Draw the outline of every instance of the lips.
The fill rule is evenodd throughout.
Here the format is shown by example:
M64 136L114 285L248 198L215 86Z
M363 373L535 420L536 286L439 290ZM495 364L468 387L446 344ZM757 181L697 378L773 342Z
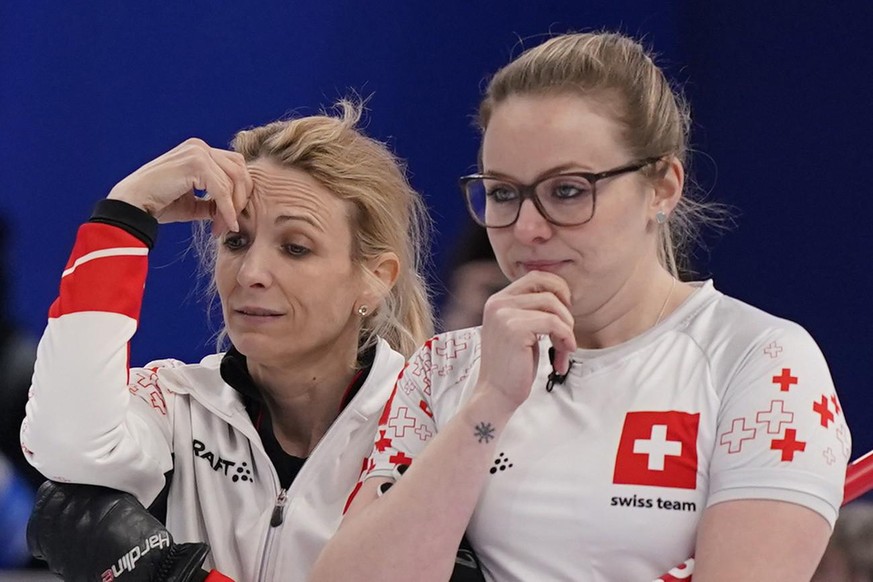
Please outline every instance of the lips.
M526 272L537 271L547 271L552 272L564 266L567 262L562 260L552 261L538 260L536 261L521 261L519 263Z
M260 317L277 317L285 314L281 312L261 307L247 306L233 309L236 313L247 316Z

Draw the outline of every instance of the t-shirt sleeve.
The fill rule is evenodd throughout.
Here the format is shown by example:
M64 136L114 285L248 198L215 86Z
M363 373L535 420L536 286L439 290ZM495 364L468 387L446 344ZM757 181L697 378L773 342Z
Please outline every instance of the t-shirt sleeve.
M728 379L718 416L715 448L710 469L710 489L708 505L730 500L747 499L769 499L795 503L819 512L833 527L842 501L846 469L851 449L851 437L827 365L820 350L808 333L798 326L786 323L784 328L762 335L744 355Z
M409 465L435 435L437 431L431 404L431 380L430 376L433 340L430 340L416 352L399 375L391 396L380 418L372 453L368 461L363 478L376 477L391 477L397 465Z

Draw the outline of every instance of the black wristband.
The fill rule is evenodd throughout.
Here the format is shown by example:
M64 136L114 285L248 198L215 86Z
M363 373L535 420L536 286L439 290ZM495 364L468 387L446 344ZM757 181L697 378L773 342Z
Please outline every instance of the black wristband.
M158 223L155 218L143 210L124 201L111 199L101 199L95 206L89 221L108 224L121 228L137 238L147 245L149 249L153 248L156 242L158 230Z

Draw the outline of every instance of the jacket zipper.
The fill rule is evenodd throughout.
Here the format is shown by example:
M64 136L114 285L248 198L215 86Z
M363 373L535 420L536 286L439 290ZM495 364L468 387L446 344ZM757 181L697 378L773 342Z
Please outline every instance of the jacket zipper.
M266 541L259 568L258 582L268 582L266 576L268 563L272 554L272 548L278 527L284 523L285 517L285 512L289 489L299 487L300 477L307 472L307 467L305 463L288 490L281 488L277 496L272 513ZM324 436L310 453L311 458L319 449L327 447L329 442L336 438L336 432L331 433L330 428ZM344 416L354 414L350 407L351 403L346 407L334 421L331 428L338 424Z
M260 563L258 580L263 582L267 580L267 567L270 560L269 559L272 554L272 547L275 539L276 529L284 523L284 513L287 500L287 489L281 488L275 502L271 518L264 549Z
M267 568L271 554L277 527L281 526L284 522L286 505L288 500L288 489L280 488L271 516L270 524L258 571L258 581L266 582ZM243 433L252 445L261 440L251 423L240 425L230 420L239 410L229 416L224 410L219 410L207 399L202 400L195 398L202 405L231 426ZM352 406L366 386L374 380L368 378L353 399L346 406L333 422L327 432L310 453L309 457L313 457L319 449L327 447L327 442L336 438L336 432L331 433L333 428L348 416L356 413ZM274 478L274 483L278 483L279 479L265 450L261 447L254 446L267 460ZM289 489L293 488L301 482L300 476L309 472L305 463ZM375 359L379 359L379 351ZM372 367L376 367L375 360Z
M282 524L284 520L284 511L287 500L287 492L285 488L281 489L275 505L273 511L270 524L271 528L274 528Z

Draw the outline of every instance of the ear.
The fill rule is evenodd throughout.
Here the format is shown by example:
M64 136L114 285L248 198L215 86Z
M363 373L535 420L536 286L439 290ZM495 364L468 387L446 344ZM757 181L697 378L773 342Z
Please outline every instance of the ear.
M371 260L366 263L363 268L367 271L374 277L376 281L369 280L365 283L366 287L361 297L361 304L373 306L378 305L392 289L398 278L400 269L400 261L397 255L392 252L386 252Z
M655 222L657 213L662 212L669 217L678 203L682 195L685 176L683 164L674 156L664 161L667 165L663 172L653 180L654 192L650 207L650 219Z

